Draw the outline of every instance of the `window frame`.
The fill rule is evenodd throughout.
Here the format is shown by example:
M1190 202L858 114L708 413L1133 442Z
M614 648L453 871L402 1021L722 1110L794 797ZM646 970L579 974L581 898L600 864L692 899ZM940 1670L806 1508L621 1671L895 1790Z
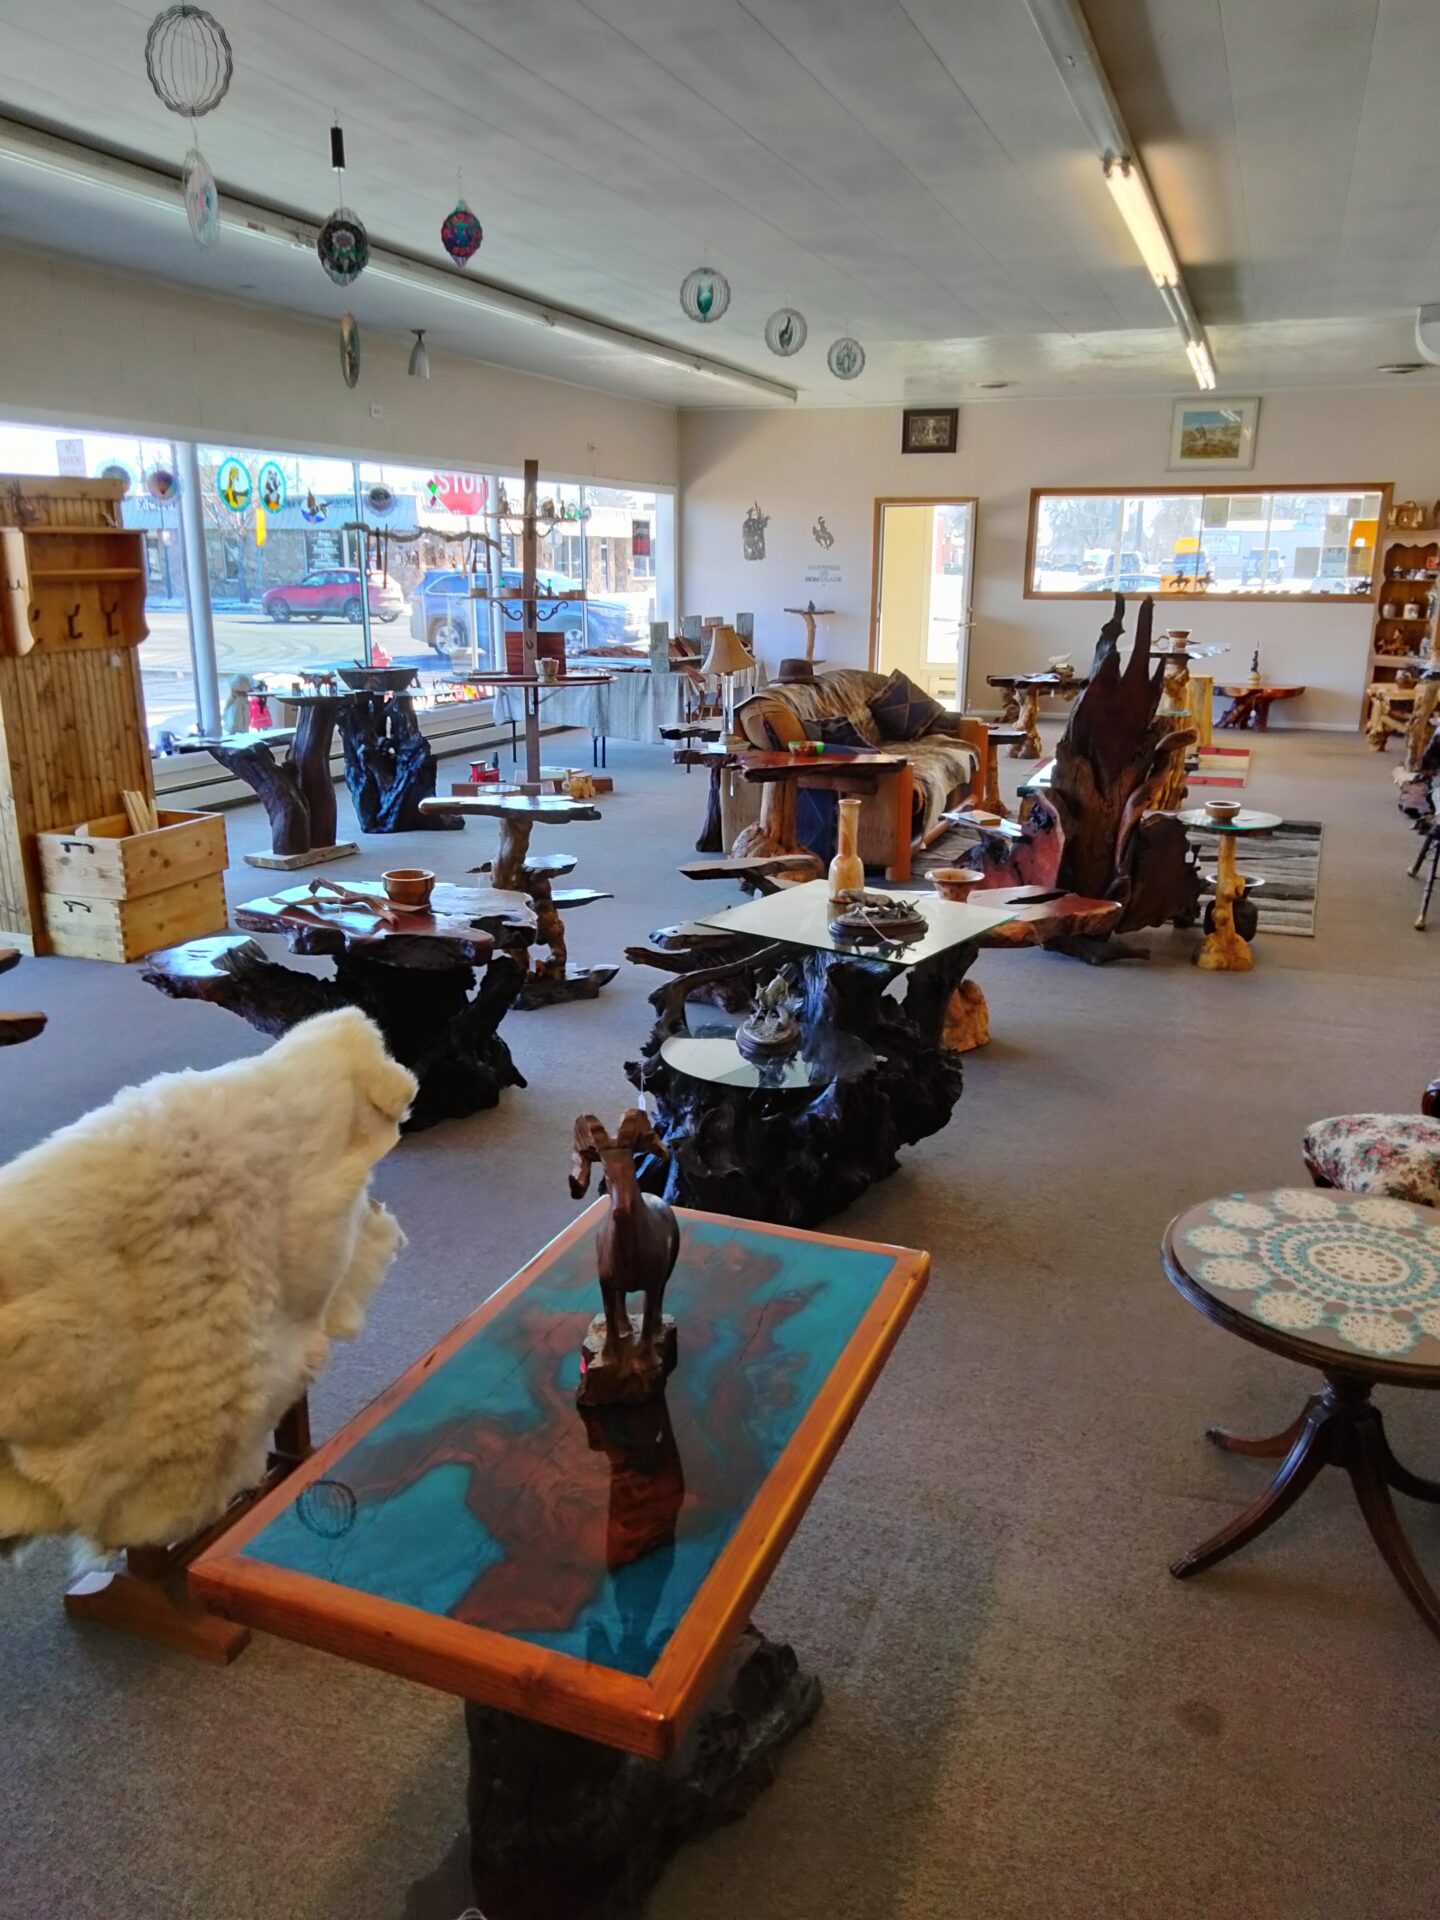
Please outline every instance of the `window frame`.
M1247 473L1244 485L1237 484L1240 476L1224 484L1137 486L1114 484L1099 486L1052 485L1030 489L1023 581L1023 598L1030 600L1103 604L1107 595L1090 591L1060 591L1034 587L1036 538L1039 504L1043 498L1196 498L1201 501L1202 535L1205 499L1238 495L1319 494L1378 494L1380 503L1368 595L1310 592L1293 594L1237 591L1210 594L1160 589L1138 597L1195 604L1323 605L1349 607L1373 604L1382 546L1393 497L1394 482L1257 482Z

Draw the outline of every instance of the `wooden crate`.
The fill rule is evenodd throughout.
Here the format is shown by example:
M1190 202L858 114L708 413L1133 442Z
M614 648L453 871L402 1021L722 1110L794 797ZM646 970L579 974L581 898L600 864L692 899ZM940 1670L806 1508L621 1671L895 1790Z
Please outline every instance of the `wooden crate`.
M63 956L129 963L159 949L225 929L228 920L223 878L216 872L188 880L179 885L129 899L119 900L47 892L42 896L44 928L51 952Z
M130 899L167 889L207 874L223 872L227 864L227 841L222 816L207 812L161 811L159 829L139 835L131 832L127 816L118 813L80 824L69 834L52 832L36 835L44 893L116 900Z

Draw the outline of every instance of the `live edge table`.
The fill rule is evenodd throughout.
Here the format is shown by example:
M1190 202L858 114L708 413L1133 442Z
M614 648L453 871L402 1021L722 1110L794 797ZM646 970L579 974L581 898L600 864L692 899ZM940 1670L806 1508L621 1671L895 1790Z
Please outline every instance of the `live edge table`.
M687 971L650 997L658 1015L640 1060L625 1063L627 1076L645 1094L671 1158L651 1163L640 1179L674 1203L697 1204L745 1217L813 1227L896 1169L898 1151L943 1129L961 1095L963 1063L948 1034L953 1000L986 934L1015 916L1015 905L955 904L924 894L925 931L905 944L841 941L830 934L827 881L795 884L745 905L699 915L699 927L732 941L717 964ZM712 1069L717 1051L667 1047L667 1042L696 1031L687 1009L692 1001L736 1011L749 1007L757 989L783 970L790 979L798 1007L805 1072L789 1079ZM903 998L888 990L902 981Z
M580 1340L599 1301L593 1235L610 1203L597 1202L191 1565L191 1590L221 1615L460 1696L468 1703L470 1852L475 1898L488 1920L573 1920L635 1912L677 1844L741 1813L770 1778L770 1755L818 1710L821 1684L749 1624L750 1613L926 1285L927 1253L680 1212L681 1250L664 1302L679 1324L679 1360L662 1403L582 1414L574 1405Z
M1318 1371L1324 1381L1285 1430L1252 1440L1210 1428L1207 1436L1221 1449L1279 1463L1268 1486L1232 1523L1171 1565L1181 1580L1203 1572L1254 1540L1287 1512L1327 1464L1347 1471L1369 1532L1393 1576L1431 1632L1440 1638L1440 1601L1401 1528L1392 1493L1440 1504L1440 1483L1418 1476L1395 1459L1371 1395L1375 1384L1440 1390L1440 1217L1435 1210L1380 1196L1299 1188L1233 1194L1193 1208L1170 1223L1162 1247L1166 1274L1180 1293L1208 1319L1251 1343Z

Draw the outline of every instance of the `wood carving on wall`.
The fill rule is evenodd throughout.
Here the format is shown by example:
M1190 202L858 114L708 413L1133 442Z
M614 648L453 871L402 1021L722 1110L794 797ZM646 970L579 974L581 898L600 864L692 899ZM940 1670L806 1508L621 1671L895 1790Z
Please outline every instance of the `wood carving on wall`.
M1150 654L1154 604L1148 597L1141 602L1133 649L1123 665L1117 645L1124 628L1125 598L1117 594L1113 616L1101 629L1088 684L1076 702L1057 747L1050 785L1036 794L1020 837L985 836L980 850L988 887L1030 884L1060 888L1090 898L1121 901L1117 933L1174 922L1189 924L1198 916L1201 881L1182 823L1171 814L1155 810L1174 798L1176 764L1197 738L1193 727L1174 728L1160 710L1166 664ZM1119 957L1120 950L1081 939L1054 943L1085 958Z

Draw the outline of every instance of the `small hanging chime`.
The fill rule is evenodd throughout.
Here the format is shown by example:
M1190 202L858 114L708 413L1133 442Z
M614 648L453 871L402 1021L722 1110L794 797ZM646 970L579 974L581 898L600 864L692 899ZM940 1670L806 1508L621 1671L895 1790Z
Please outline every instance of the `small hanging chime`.
M457 266L464 268L479 249L484 238L482 224L462 195L458 198L455 207L442 223L440 233L443 246Z
M680 304L687 317L701 324L709 324L719 320L729 307L731 295L730 286L724 275L707 267L695 269L685 277L680 290Z
M353 283L368 263L370 250L367 230L359 218L345 203L345 156L343 131L337 122L331 129L331 163L336 173L340 203L322 227L317 238L317 251L322 267L335 284L344 287Z

